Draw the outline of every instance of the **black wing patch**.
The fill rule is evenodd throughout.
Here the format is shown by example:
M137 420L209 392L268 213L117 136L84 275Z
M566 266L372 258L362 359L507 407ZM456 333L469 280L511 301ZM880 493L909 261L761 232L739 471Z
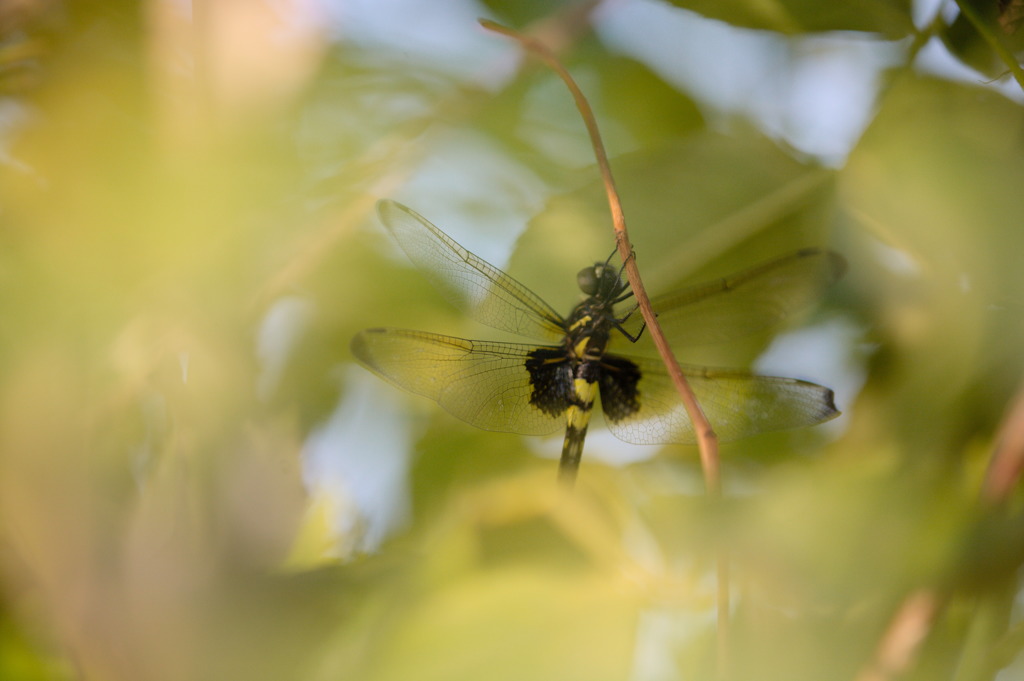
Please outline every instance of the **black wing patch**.
M831 389L795 379L755 375L744 371L684 366L683 371L702 409L722 442L734 440L765 432L783 430L818 424L838 416ZM638 444L696 443L693 425L663 365L660 361L607 354L602 362L616 369L603 373L601 381L602 403L609 429L623 441Z
M549 402L544 409L533 403L534 388L526 365L539 351L559 349L519 344L476 341L417 331L397 329L369 329L354 336L351 346L354 356L374 372L392 384L434 400L449 413L475 426L486 430L534 435L550 434L565 427L564 414L556 411L554 402Z

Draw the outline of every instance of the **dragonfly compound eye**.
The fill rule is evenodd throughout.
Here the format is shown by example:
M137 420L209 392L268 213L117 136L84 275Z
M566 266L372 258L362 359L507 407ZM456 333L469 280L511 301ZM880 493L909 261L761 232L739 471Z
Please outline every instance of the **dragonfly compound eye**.
M577 280L579 288L587 295L591 296L596 294L601 279L597 271L597 267L588 267L579 271L577 275Z

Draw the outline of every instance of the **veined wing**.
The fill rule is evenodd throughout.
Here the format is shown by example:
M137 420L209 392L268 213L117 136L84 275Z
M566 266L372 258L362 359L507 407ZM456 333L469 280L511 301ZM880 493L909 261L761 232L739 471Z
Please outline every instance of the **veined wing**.
M526 362L538 346L532 345L466 340L447 336L403 329L369 329L356 334L351 344L352 353L370 369L392 384L434 400L449 413L475 426L486 430L534 435L550 434L565 427L564 416L545 413L530 402L532 387Z
M669 341L677 346L697 346L737 339L770 327L812 304L826 287L838 279L845 270L845 260L838 254L823 249L807 248L757 265L728 277L692 286L670 294L653 298L651 302Z
M684 373L704 412L721 441L729 441L761 433L813 425L829 420L838 415L831 389L796 379L762 376L739 371L683 366ZM603 359L600 386L602 406L610 430L620 439L636 444L696 443L696 437L692 423L664 367L659 361L607 354Z
M554 309L517 280L465 249L419 214L403 205L389 200L381 200L376 204L379 217L411 260L451 302L466 309L475 319L489 326L524 336L554 340L564 336L564 320Z

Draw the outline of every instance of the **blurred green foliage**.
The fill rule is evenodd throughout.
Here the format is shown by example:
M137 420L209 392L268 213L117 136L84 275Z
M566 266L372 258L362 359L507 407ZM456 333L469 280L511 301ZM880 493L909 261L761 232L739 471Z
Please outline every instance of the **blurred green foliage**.
M402 423L379 421L415 452L393 504L408 504L406 522L366 552L360 477L330 502L303 466L316 435L366 384L349 367L348 341L362 327L390 325L491 338L451 308L393 251L371 215L374 199L407 191L483 227L514 213L530 224L514 246L507 268L560 309L573 304L575 271L612 251L610 223L582 124L558 78L507 48L466 78L400 47L331 34L324 20L281 25L288 3L195 3L190 16L176 2L28 2L0 11L0 310L0 677L23 679L362 679L633 679L716 678L715 562L724 551L732 559L731 679L851 679L868 666L898 605L911 593L932 589L944 602L902 678L967 680L1022 673L1018 573L1024 559L1020 494L981 504L985 475L1024 371L1024 244L1018 193L1024 184L1021 104L989 89L915 72L913 46L885 75L871 121L841 168L825 167L744 121L713 118L698 98L639 61L614 52L589 28L586 3L486 3L491 12L518 26L539 22L592 99L609 147L642 272L654 292L724 273L802 246L830 245L850 260L849 275L807 320L849 329L835 354L852 377L838 392L842 428L765 435L725 449L725 499L707 499L693 448L668 447L645 461L614 467L586 454L575 495L558 493L554 461L533 455L545 444L472 429L418 400L387 391ZM709 18L795 40L809 31L861 31L889 41L915 33L906 0L845 3L672 2ZM385 449L356 438L354 425L330 442L337 455L383 467ZM263 354L268 321L287 301L302 303L288 325L292 343ZM711 352L707 361L749 363L771 342L765 337ZM424 178L419 170L434 159L447 172ZM474 250L485 235L459 237Z
M887 38L900 38L910 33L913 29L910 13L912 3L908 0L869 0L853 3L819 3L812 0L783 0L779 2L765 3L758 0L736 0L729 2L716 2L712 0L672 0L672 4L736 26L777 31L784 33L799 33L829 31L862 31L876 33Z

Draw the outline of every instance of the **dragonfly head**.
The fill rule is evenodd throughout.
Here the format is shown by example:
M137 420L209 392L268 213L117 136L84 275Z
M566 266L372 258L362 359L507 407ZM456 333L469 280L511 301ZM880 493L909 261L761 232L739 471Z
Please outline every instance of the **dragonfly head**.
M577 275L578 285L585 295L606 299L616 298L625 287L617 270L606 263L597 263L593 266L582 269Z

